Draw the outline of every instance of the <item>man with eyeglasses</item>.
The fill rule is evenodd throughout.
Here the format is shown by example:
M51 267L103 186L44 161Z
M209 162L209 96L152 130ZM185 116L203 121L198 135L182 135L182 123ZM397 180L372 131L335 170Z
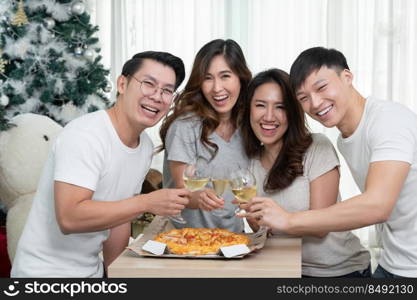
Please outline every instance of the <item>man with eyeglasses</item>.
M144 130L157 124L170 108L175 92L185 77L184 65L181 59L168 53L147 51L135 55L124 64L122 73L117 80L117 99L115 105L106 111L102 110L87 114L67 124L55 142L45 165L27 222L19 242L11 273L12 277L103 277L104 269L99 254L102 250L105 268L126 248L130 234L130 221L140 214L147 212L165 216L178 214L188 202L189 192L184 189L163 189L147 194L139 194L145 177L150 167L153 153L153 144Z

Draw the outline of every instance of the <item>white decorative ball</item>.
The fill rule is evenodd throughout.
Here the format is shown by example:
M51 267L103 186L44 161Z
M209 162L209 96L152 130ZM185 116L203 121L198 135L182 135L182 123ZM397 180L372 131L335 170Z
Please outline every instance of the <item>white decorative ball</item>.
M2 94L4 95L1 95L0 100L0 105L4 106L4 107L8 105L9 103L9 99L6 95Z
M53 29L55 25L55 20L53 18L49 17L48 17L43 20L44 22L45 27L49 30Z
M71 12L76 15L80 15L84 13L85 9L85 4L81 1L77 1L73 3L71 7Z
M81 56L83 53L83 49L80 47L76 47L74 50L74 54L78 56Z
M94 56L94 51L90 49L86 49L84 52L84 54L83 54L85 58L91 61L93 60Z

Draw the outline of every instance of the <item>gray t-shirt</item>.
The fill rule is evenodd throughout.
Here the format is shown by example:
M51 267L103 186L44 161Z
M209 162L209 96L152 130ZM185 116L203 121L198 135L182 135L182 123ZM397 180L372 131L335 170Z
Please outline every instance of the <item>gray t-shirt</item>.
M172 188L176 186L169 170L168 161L176 161L189 164L195 162L198 157L203 157L208 163L208 170L214 170L218 168L232 170L238 167L245 168L248 166L248 159L243 148L240 130L236 130L228 143L214 132L208 136L209 140L218 145L218 151L215 157L211 160L212 154L200 140L202 126L202 122L200 118L193 116L190 118L179 118L172 123L167 133L165 142L166 146L164 155L163 178L163 184L164 188ZM219 217L210 212L197 209L184 209L181 214L188 223L182 224L173 223L177 228L188 227L224 228L236 232L242 232L244 229L243 220L235 216L234 210L238 207L230 202L235 198L229 186L223 196L225 203L223 214Z
M309 237L303 237L302 248L302 274L307 276L328 277L341 276L356 271L364 270L370 263L370 256L368 251L362 247L358 238L349 231L344 232L332 232L328 234L323 238ZM326 173L334 168L339 166L339 161L335 150L328 138L321 134L312 134L313 142L307 151L304 158L304 174L296 178L290 186L281 191L272 193L265 192L263 188L263 184L259 184L257 188L258 195L271 198L286 210L290 212L304 211L310 209L310 183L315 179ZM267 173L258 159L251 160L251 168L258 182L263 183ZM337 200L340 201L340 194Z

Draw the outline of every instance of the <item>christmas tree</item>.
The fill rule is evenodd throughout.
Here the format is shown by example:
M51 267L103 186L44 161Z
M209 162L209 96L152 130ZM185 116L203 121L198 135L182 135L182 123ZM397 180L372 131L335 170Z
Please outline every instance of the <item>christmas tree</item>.
M15 115L29 112L46 115L63 125L74 118L85 113L108 107L109 101L106 94L111 91L111 83L106 76L110 73L102 66L98 40L93 34L98 31L98 27L91 24L89 15L86 11L86 1L76 0L0 0L0 130L5 130L11 126L10 119Z

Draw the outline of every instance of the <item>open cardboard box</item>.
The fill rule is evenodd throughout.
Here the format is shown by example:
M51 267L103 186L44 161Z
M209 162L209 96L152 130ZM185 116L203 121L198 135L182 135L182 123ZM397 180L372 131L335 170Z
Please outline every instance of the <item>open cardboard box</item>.
M142 250L143 245L149 240L153 240L155 236L160 233L168 231L175 228L171 222L168 218L157 216L147 228L145 228L144 232L142 237L128 246L127 248L136 253L142 256L153 257L183 258L199 258L222 259L228 259L220 253L215 255L212 254L208 255L181 255L168 253L166 249L164 254L160 255L156 255L146 251ZM267 234L265 233L259 236L254 233L249 233L251 234L246 234L250 240L248 247L251 251L249 253L242 255L232 257L234 258L242 258L264 247L267 238Z

